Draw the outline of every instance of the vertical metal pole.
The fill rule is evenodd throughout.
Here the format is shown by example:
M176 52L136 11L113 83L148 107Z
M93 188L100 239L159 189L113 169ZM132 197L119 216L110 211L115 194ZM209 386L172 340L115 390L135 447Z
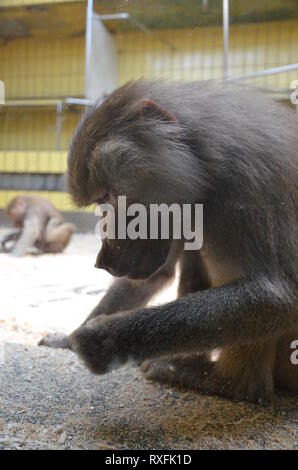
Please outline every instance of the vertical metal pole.
M84 87L85 97L88 86L89 80L89 75L91 63L92 40L92 28L93 6L93 0L88 0L87 5L86 12L86 16L85 39L85 68Z
M58 152L61 148L61 143L62 123L62 118L63 104L64 103L60 102L57 104L56 113L56 149Z
M228 77L228 62L229 56L228 58L229 50L229 0L223 0L222 6L223 14L223 78L225 81Z

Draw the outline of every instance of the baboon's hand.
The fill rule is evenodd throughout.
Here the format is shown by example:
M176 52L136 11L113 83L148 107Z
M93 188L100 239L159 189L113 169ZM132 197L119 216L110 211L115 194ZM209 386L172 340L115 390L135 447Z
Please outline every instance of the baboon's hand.
M65 349L69 348L68 339L68 335L67 335L63 333L49 333L40 340L38 344L40 346L45 346L53 348L61 348Z
M80 327L69 336L69 343L70 349L77 353L92 372L98 374L103 374L108 373L126 363L128 359L128 355L125 350L125 345L120 344L115 333L117 329L115 319L104 315L90 321L85 325Z

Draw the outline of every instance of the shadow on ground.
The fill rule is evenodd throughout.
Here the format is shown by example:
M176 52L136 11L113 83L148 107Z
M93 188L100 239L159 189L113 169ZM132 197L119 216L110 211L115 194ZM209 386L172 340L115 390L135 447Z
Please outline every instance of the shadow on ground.
M68 351L34 347L8 343L5 347L4 362L0 367L0 449L68 449L173 449L286 448L298 448L298 421L297 398L285 395L277 395L270 406L263 407L214 398L168 388L146 381L137 369L123 369L104 376L94 376L80 364L76 356Z

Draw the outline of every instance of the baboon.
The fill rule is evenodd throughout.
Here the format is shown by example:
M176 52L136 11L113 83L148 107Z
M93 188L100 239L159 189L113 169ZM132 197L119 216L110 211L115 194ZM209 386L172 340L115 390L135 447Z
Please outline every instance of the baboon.
M297 175L298 123L296 115L255 90L217 82L176 82L140 80L126 84L111 94L102 104L88 112L76 129L69 152L67 177L69 192L79 207L107 202L117 206L117 195L125 195L129 204L137 202L149 207L153 203L204 204L204 241L201 250L187 252L176 239L158 245L156 240L122 240L105 238L95 266L109 270L117 279L99 304L79 328L61 342L78 354L93 372L103 374L127 363L140 365L147 378L226 397L260 403L271 398L275 384L291 391L298 392L298 366L290 365L291 341L298 338L297 277ZM147 300L173 276L176 263L180 264L180 285L177 299L164 305L146 308ZM48 336L41 343L51 345L52 339ZM217 361L211 352L217 349Z
M74 225L69 223L65 223L62 214L54 208L51 202L39 196L34 196L20 195L12 199L8 204L6 208L6 213L18 230L7 235L2 241L2 245L3 251L7 252L11 251L14 256L22 256L26 254L27 250L33 247L37 248L40 253L55 253L62 252L67 245L75 229ZM15 242L12 248L9 246L11 242Z

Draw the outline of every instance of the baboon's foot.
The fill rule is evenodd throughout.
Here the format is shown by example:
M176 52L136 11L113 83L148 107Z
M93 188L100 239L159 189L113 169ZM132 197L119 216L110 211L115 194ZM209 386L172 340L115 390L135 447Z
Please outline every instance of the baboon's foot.
M174 385L208 394L221 396L223 397L260 404L270 400L272 398L273 390L272 377L260 377L256 374L252 374L246 373L244 364L241 374L236 372L234 376L224 376L218 369L218 364L215 362L211 362L207 356L196 356L171 359L163 359L147 360L141 364L141 369L147 379L170 385Z

